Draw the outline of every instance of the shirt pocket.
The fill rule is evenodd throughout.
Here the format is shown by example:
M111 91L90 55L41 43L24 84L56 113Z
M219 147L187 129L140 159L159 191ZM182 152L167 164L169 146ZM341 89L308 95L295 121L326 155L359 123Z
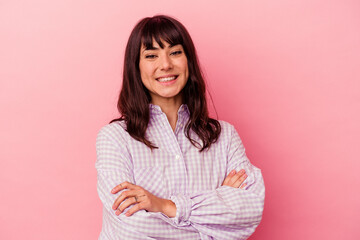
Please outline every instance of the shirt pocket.
M156 166L152 166L154 167L147 167L135 168L134 171L135 184L143 188L152 194L158 197L163 198L164 198L168 197L168 193L167 182L164 172L164 167Z

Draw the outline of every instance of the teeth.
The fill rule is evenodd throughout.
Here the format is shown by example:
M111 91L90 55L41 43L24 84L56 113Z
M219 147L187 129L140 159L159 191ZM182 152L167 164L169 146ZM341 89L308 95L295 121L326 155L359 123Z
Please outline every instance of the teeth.
M176 77L177 76L172 76L174 77L159 78L158 79L159 82L166 82L174 80Z

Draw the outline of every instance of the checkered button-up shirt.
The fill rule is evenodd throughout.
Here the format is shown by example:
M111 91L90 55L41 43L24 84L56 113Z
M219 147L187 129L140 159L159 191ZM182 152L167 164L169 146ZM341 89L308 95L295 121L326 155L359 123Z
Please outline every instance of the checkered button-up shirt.
M97 156L96 167L98 175L98 193L103 205L103 224L99 239L113 240L118 239L221 239L246 239L252 234L260 222L263 210L265 191L261 170L251 164L246 156L244 147L234 127L228 123L220 121L222 129L221 134L217 142L211 145L210 149L199 152L198 148L194 147L184 133L184 127L189 117L187 105L180 106L175 132L171 127L166 116L158 106L150 104L150 119L146 134L147 138L159 148L152 150L142 143L132 138L126 131L126 126L124 122L115 122L107 125L100 130L96 143ZM125 180L140 186L158 197L172 200L176 205L177 210L175 218L170 218L159 212L149 212L141 210L128 217L123 213L117 216L112 208L113 203L120 193L112 194L110 190ZM232 169L238 171L244 168L248 176L245 182L247 186L243 189L220 185ZM201 143L194 132L191 137Z

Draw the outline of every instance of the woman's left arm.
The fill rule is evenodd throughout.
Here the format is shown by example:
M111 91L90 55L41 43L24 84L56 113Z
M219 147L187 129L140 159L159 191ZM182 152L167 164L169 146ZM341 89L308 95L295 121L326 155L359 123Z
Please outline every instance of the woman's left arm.
M159 216L164 220L178 227L191 225L201 233L216 239L247 239L255 230L261 221L264 204L265 193L265 189L261 171L250 163L245 153L245 149L239 136L232 125L232 135L229 147L228 154L227 174L234 169L238 171L242 169L246 171L247 177L245 181L246 186L243 188L235 188L227 186L222 186L214 190L203 191L187 196L182 195L172 196L171 199L176 205L177 210L175 218L167 218L163 215Z
M130 184L121 184L114 188L114 193L128 187L128 191L127 195L121 196L115 201L113 209L124 209L134 203L126 202L126 198L134 199L135 196L140 196L138 199L142 204L141 209L145 209L177 228L186 228L191 226L202 234L214 239L247 239L255 230L261 221L264 203L265 189L261 171L250 163L245 153L245 149L239 136L233 126L231 126L231 138L228 149L227 168L227 176L234 168L237 172L244 168L247 177L243 185L238 188L227 186L224 184L216 189L198 192L196 194L171 196L170 201L166 199L160 199L138 186ZM176 203L167 209L175 209L176 213L175 217L165 212L161 205L165 204L169 206L166 202ZM136 206L141 206L137 203L133 208L129 210L130 214L139 210ZM122 206L118 206L123 202ZM117 214L121 213L117 210Z

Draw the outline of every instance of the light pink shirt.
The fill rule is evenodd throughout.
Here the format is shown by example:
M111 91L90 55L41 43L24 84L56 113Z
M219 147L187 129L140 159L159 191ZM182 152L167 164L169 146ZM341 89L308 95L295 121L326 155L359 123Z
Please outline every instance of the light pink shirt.
M186 240L197 239L247 239L254 231L260 222L263 210L265 191L261 170L251 164L246 156L244 147L234 127L228 123L220 121L222 129L221 134L217 142L212 145L210 149L202 152L192 145L184 133L184 127L189 117L189 113L186 104L180 107L175 131L173 131L165 115L158 106L150 104L150 120L146 134L148 139L159 148L152 150L142 143L134 139L125 131L126 127L125 122L115 122L107 125L101 129L98 135L96 144L97 156L96 168L98 173L98 193L103 205L103 224L99 239L113 240L118 239L182 239ZM127 210L118 216L112 208L113 203L119 194L111 194L111 189L124 181L128 181L142 187L153 194L161 198L170 199L176 204L177 210L176 217L170 218L161 213L148 212L141 210L129 217L123 215ZM244 189L221 186L224 179L232 169L245 169L248 176L244 182L248 184ZM201 143L198 137L193 133L191 137Z

